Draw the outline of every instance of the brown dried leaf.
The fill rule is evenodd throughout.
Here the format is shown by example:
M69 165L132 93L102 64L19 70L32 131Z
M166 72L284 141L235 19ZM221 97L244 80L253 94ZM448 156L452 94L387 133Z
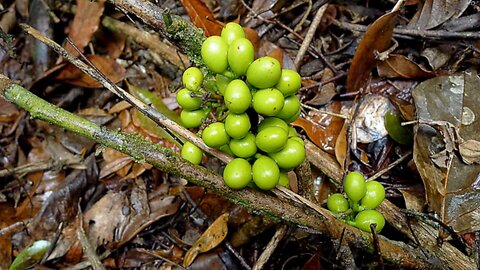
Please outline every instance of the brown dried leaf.
M384 61L379 61L377 64L377 68L379 76L389 78L415 79L430 78L434 76L434 73L430 71L424 69L417 64L406 57L402 55L390 54L388 58Z
M412 29L422 30L426 30L434 28L441 25L445 22L451 18L457 18L467 9L470 4L471 0L426 0L422 3L423 5L417 12L409 23L408 27Z
M384 51L388 48L393 34L393 30L396 24L397 12L392 12L384 15L379 18L372 24L368 28L357 49L348 72L347 81L347 92L355 92L365 87L370 78L372 69L375 65L377 61L375 53Z
M310 100L306 102L307 104L316 105L324 105L331 101L332 98L337 94L334 82L330 82L321 86L319 90L314 97ZM334 75L333 71L328 68L325 68L321 81L325 81L333 77Z
M416 129L414 141L414 161L425 185L426 199L430 210L436 212L439 216L441 221L450 226L457 232L463 233L480 230L480 195L478 181L478 176L480 172L480 164L474 163L468 165L462 159L458 143L464 139L467 143L462 151L467 157L467 153L475 162L478 148L478 142L468 142L478 139L478 130L480 130L479 109L480 97L477 93L480 86L480 80L475 71L466 71L464 73L434 78L421 83L413 91L418 118L421 122Z
M12 257L12 245L10 237L8 237L0 236L0 269L8 269L10 265Z
M223 27L222 23L216 20L215 17L208 7L200 0L180 0L180 1L184 7L192 21L197 27L202 29L207 37L215 35L220 35L221 31Z
M190 266L200 252L201 253L206 252L212 249L221 243L225 238L229 229L227 225L229 214L225 213L217 218L188 251L185 256L183 266L186 267Z
M69 33L69 37L76 46L82 51L85 46L89 43L93 35L99 27L100 19L103 14L105 0L94 1L86 0L77 0L77 6L75 16L71 25ZM66 50L75 55L78 55L78 53L68 42L66 45Z
M103 86L98 82L77 68L73 64L69 63L56 75L55 79L60 80L73 85L88 88L98 88ZM125 69L114 60L110 58L108 58L98 55L86 55L87 59L93 63L108 79L114 83L121 81L125 75Z
M300 127L305 130L310 140L316 145L322 149L332 154L334 153L335 143L340 132L343 126L344 119L323 113L318 113L314 111L310 111L306 118L299 118L290 125ZM332 102L325 110L336 113L339 113L341 106L341 102Z
M475 163L479 164L480 162L480 142L475 140L467 140L459 145L459 151L462 159L465 163L470 165Z

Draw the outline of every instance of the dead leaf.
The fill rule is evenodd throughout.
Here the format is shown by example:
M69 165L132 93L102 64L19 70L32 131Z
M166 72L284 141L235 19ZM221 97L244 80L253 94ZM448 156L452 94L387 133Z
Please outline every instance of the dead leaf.
M179 0L182 4L187 12L192 22L199 28L201 28L206 36L220 35L221 31L223 27L222 23L216 20L215 17L208 7L200 0Z
M225 238L227 234L228 230L227 224L229 215L228 213L224 213L214 221L204 233L200 237L188 251L184 258L183 266L186 267L190 266L200 252L201 253L206 252L212 249L221 243Z
M388 58L384 61L379 61L377 64L377 68L379 76L389 78L415 79L432 78L435 74L432 72L424 69L417 64L406 57L402 55L390 54Z
M337 137L343 126L344 120L341 118L327 114L322 113L318 113L312 110L308 114L305 118L300 117L290 125L300 127L305 130L309 138L312 142L323 150L333 154L335 150L335 144L337 140ZM334 113L339 113L341 108L341 103L337 101L334 101L324 109Z
M465 163L470 165L471 164L475 163L479 164L480 162L480 142L475 140L467 140L459 145L459 151L462 159Z
M363 38L359 44L348 72L347 81L347 92L355 92L365 87L370 78L370 74L377 61L376 56L376 52L382 52L388 49L393 34L393 30L396 24L397 12L391 12L384 15L379 18L371 25L370 25L365 33Z
M68 63L56 76L55 79L60 80L73 85L88 88L98 88L103 86L91 77L80 70L72 64ZM110 58L108 58L98 55L86 55L87 59L105 75L108 79L114 83L117 83L123 79L125 75L125 69L114 60Z
M412 29L422 30L426 30L434 28L441 25L447 21L451 18L455 18L460 16L467 9L471 2L471 0L425 0L422 4L420 1L420 6L417 12L407 26Z
M83 52L83 48L90 42L94 34L98 28L100 22L100 18L103 14L105 0L94 1L86 0L77 0L77 6L75 16L71 25L68 36L76 46ZM65 47L67 51L68 51L77 57L78 53L68 42Z
M319 90L312 99L306 102L308 104L320 106L318 105L324 105L331 101L331 100L337 93L335 85L333 82L331 82L321 86ZM328 68L325 68L322 77L321 81L323 82L333 77L334 75L333 71Z
M480 97L477 93L480 86L480 80L475 72L470 70L463 73L447 76L438 77L422 82L412 91L419 121L427 124L417 125L414 140L414 160L425 186L426 198L429 209L437 214L440 220L462 234L480 229L480 194L477 183L480 172L480 165L476 163L469 165L463 162L462 157L456 150L460 138L466 141L478 139L478 133L480 129L479 110ZM468 143L466 148L478 149L476 143ZM467 111L471 111L472 116L466 121L468 115ZM470 153L473 159L475 160L475 153Z
M335 156L337 160L341 167L342 171L345 171L345 163L347 156L348 145L347 134L347 125L345 122L339 134L335 143Z

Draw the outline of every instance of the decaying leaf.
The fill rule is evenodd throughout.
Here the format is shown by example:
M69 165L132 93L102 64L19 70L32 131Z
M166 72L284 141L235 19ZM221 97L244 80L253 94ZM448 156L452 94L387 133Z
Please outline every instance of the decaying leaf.
M468 7L471 1L472 0L427 0L423 2L420 0L421 6L410 22L408 26L411 28L421 30L426 30L434 28L442 24L451 18L459 17Z
M475 184L480 174L480 164L474 163L469 165L463 161L459 149L462 142L469 142L462 147L464 155L468 147L474 152L478 143L473 143L469 141L478 139L478 133L480 129L479 112L480 95L477 94L480 86L480 80L475 72L469 71L459 74L433 78L418 85L413 92L418 117L421 124L416 127L414 141L414 160L424 183L426 194L426 200L430 209L438 214L441 221L450 226L457 232L463 233L480 230L480 194L479 187ZM468 153L474 160L475 158L476 153Z
M221 23L216 20L213 14L205 4L200 0L180 0L180 1L184 7L192 21L197 27L202 29L207 37L215 35L220 35L221 31L223 27Z
M77 86L88 88L98 88L103 86L97 81L77 68L73 64L69 63L56 75L55 79ZM124 78L126 70L119 64L113 59L105 57L98 55L87 55L86 58L97 68L111 81L114 83L116 83L120 81Z
M379 76L389 78L417 79L430 78L434 76L433 72L426 70L411 60L404 56L395 54L390 54L388 58L384 61L379 61L377 64L377 68Z
M228 230L227 224L229 215L230 214L226 213L218 217L210 226L200 237L188 251L184 257L183 266L187 267L192 264L195 259L199 253L207 252L215 247L221 243L225 238L227 234Z
M337 137L343 127L344 119L324 113L316 112L312 110L308 114L305 118L300 117L290 125L296 126L301 128L305 131L312 142L323 150L333 154L335 150L335 144L337 140ZM340 113L341 103L336 101L328 105L325 109L330 112L336 113Z
M459 152L462 159L465 163L470 165L471 164L475 163L479 164L480 162L480 142L476 140L467 140L459 145Z
M392 12L386 14L379 18L371 25L369 27L359 45L355 54L348 72L347 81L347 92L355 92L365 87L370 78L370 74L377 61L376 52L383 52L389 47L396 22L397 12Z
M105 0L94 1L86 0L76 0L77 8L75 14L69 33L69 37L76 46L82 51L85 46L90 42L99 25L100 19L103 14ZM78 55L78 52L67 42L66 48L69 52L75 55Z

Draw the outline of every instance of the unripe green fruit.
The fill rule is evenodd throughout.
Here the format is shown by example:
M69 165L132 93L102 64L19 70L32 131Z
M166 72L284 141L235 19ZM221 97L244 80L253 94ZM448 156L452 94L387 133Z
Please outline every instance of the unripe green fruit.
M281 171L278 183L278 185L282 186L286 188L289 188L289 178L287 173L282 173Z
M228 66L227 54L228 50L228 46L226 42L219 36L209 36L203 43L201 49L201 55L204 62L207 67L213 72L218 73L222 73L226 71Z
M300 109L301 104L299 99L296 95L292 95L285 98L283 107L282 110L275 116L283 119L288 120L295 116Z
M333 193L335 194L330 195L328 199L327 200L327 208L334 213L339 213L347 211L349 208L349 204L347 200L342 194L338 193Z
M295 94L301 86L301 77L296 71L287 69L282 69L281 74L281 75L278 82L275 86L279 91L283 93L285 97Z
M238 24L234 22L228 22L224 27L221 32L221 36L224 41L230 46L233 42L241 38L245 38L245 34L243 28Z
M184 128L195 128L200 126L203 120L206 116L207 112L201 109L196 110L192 111L183 110L180 115L180 119Z
M365 196L366 192L366 184L363 175L358 172L354 171L355 172L349 172L345 178L343 186L344 186L344 190L347 195L352 201L357 202L359 201Z
M186 141L182 147L181 152L181 156L185 159L194 164L200 164L203 156L203 154L202 150L192 143L188 141Z
M234 113L239 114L244 113L249 107L251 103L252 96L248 87L242 80L237 79L230 82L225 90L224 94L224 98L225 104L230 111Z
M256 144L258 148L267 153L277 152L284 148L287 142L288 138L288 133L284 129L277 127L268 127L259 132L256 137Z
M229 145L232 152L235 156L243 158L248 158L254 156L257 152L257 148L255 140L255 135L251 134L253 133L248 133L244 138L238 139L233 139L231 140Z
M371 232L370 225L375 223L376 225L376 232L379 233L384 228L385 224L385 220L382 214L375 210L365 210L363 211L358 213L356 217L355 216L354 226L362 230L367 232Z
M188 88L183 88L177 93L176 98L177 102L182 109L190 111L195 110L200 108L202 101L201 99L196 97L192 97L193 92L187 89Z
M260 156L255 162L252 167L253 181L260 189L265 190L269 190L275 187L278 183L280 176L280 171L276 163L270 158L265 156Z
M202 133L202 138L206 145L207 145L211 147L220 147L223 145L228 143L230 138L229 137L225 129L225 127L224 123L220 122L216 122L211 124L204 129Z
M231 69L235 74L237 76L242 76L246 74L248 68L254 59L254 48L252 44L248 39L244 38L240 38L232 42L233 43L229 46L228 53L228 63Z
M227 186L233 189L242 189L248 185L252 178L252 168L250 164L244 159L240 158L236 158L228 163L225 168L223 174L224 181Z
M292 139L288 139L284 147L280 151L272 153L268 153L269 156L275 160L279 167L285 170L291 170L300 165L304 160L306 155L304 145Z
M277 89L271 88L266 88L268 89L257 90L253 96L253 107L255 111L259 114L266 116L274 116L278 114L282 110L284 103L284 98L282 94Z
M195 67L189 67L189 68L185 70L182 76L182 81L185 86L188 90L194 91L198 89L201 85L203 82L203 75L199 68Z
M360 203L362 207L366 208L367 209L374 209L381 204L385 197L385 190L382 184L376 181L368 181L370 182L366 182L366 193L364 197L362 198Z
M247 79L250 84L255 87L262 89L272 87L277 84L280 78L281 74L281 64L276 59L271 57L265 56L258 59L251 63L247 71Z
M281 119L276 117L266 117L268 118L264 118L259 124L257 130L257 132L260 132L266 128L275 126L283 129L288 132L290 130L286 122Z
M238 114L231 113L226 117L225 122L225 127L227 134L231 137L235 139L240 139L246 136L248 133L251 127L250 119L246 113Z

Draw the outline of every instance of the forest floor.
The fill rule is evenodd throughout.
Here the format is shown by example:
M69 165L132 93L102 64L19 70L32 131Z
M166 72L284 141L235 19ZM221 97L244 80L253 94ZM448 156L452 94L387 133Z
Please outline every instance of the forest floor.
M476 1L391 0L373 1L172 0L158 1L126 0L104 1L0 0L0 193L0 269L118 269L478 269L480 265L480 120L480 79L477 73L480 54L480 4ZM208 72L199 50L205 37L220 35L227 22L239 23L253 46L255 58L267 56L277 59L283 68L298 71L302 81L295 98L301 102L300 116L289 124L303 143L306 155L304 162L287 174L288 184L265 191L252 185L236 191L223 183L222 172L233 156L208 146L198 137L209 123L223 119L225 111L219 77ZM345 192L342 181L349 171L360 172L368 182L377 181L385 188L385 199L376 209L387 221L382 231L352 226L357 211L351 199L346 213L333 213L326 208L330 194ZM182 87L182 73L192 65L204 71L202 110L208 110L208 116L199 127L185 129L176 95ZM198 166L179 157L186 139L205 151Z

